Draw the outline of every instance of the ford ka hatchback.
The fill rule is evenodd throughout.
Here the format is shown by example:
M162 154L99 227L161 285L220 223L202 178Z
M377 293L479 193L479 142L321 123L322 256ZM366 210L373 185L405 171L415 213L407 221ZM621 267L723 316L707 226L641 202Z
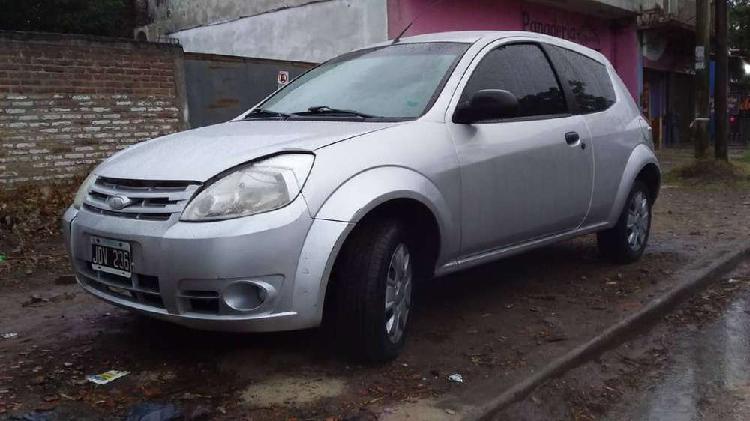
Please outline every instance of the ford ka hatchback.
M648 241L653 204L659 190L660 173L645 119L608 61L598 52L557 38L526 32L456 32L417 36L348 53L312 69L235 120L143 142L118 153L100 164L87 178L64 217L64 234L77 280L86 291L108 302L152 316L199 329L238 331L277 331L317 327L325 320L354 355L371 361L395 358L405 341L415 282L447 274L575 236L596 233L602 254L621 263L639 259Z

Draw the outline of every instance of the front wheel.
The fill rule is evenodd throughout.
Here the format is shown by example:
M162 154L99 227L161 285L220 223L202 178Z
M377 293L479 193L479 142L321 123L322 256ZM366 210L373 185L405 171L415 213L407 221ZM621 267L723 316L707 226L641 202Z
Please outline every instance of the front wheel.
M648 188L642 181L636 180L616 225L613 228L597 233L599 248L603 255L619 263L629 263L638 260L644 252L649 238L650 232L653 200Z
M404 225L395 219L371 220L355 231L345 245L336 268L336 316L337 336L344 341L355 358L371 361L385 361L395 358L403 347L412 303L415 278L415 247L408 237Z

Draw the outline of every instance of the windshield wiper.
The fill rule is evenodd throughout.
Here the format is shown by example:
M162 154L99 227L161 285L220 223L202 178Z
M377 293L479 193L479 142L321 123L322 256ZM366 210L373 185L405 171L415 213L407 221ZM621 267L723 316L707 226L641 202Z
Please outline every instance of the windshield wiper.
M256 108L245 116L244 119L261 118L285 118L289 117L289 114L267 110L260 108Z
M308 111L304 112L300 112L292 113L292 115L298 115L302 116L309 115L340 115L353 116L363 118L378 118L372 115L363 113L353 110L342 109L334 108L327 106L323 105L321 106L315 106L308 108Z

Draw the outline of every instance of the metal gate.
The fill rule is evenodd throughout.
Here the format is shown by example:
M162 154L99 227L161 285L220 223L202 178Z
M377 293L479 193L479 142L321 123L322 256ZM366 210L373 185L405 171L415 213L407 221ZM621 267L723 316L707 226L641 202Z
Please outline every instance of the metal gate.
M227 121L247 110L278 88L278 80L287 76L291 80L315 65L310 63L248 58L192 53L186 53L184 61L185 65L185 81L188 106L190 127L194 128Z

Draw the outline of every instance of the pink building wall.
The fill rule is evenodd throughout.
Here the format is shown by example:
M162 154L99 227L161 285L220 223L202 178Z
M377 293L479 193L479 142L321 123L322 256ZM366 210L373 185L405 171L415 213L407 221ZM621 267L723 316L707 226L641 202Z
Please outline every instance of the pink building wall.
M414 19L414 23L406 35L458 30L523 30L546 33L576 42L598 51L605 55L611 62L635 99L639 98L639 50L636 25L634 18L623 24L621 20L615 21L568 11L534 3L530 3L519 0L444 0L436 3L432 0L388 0L388 37L393 38Z

